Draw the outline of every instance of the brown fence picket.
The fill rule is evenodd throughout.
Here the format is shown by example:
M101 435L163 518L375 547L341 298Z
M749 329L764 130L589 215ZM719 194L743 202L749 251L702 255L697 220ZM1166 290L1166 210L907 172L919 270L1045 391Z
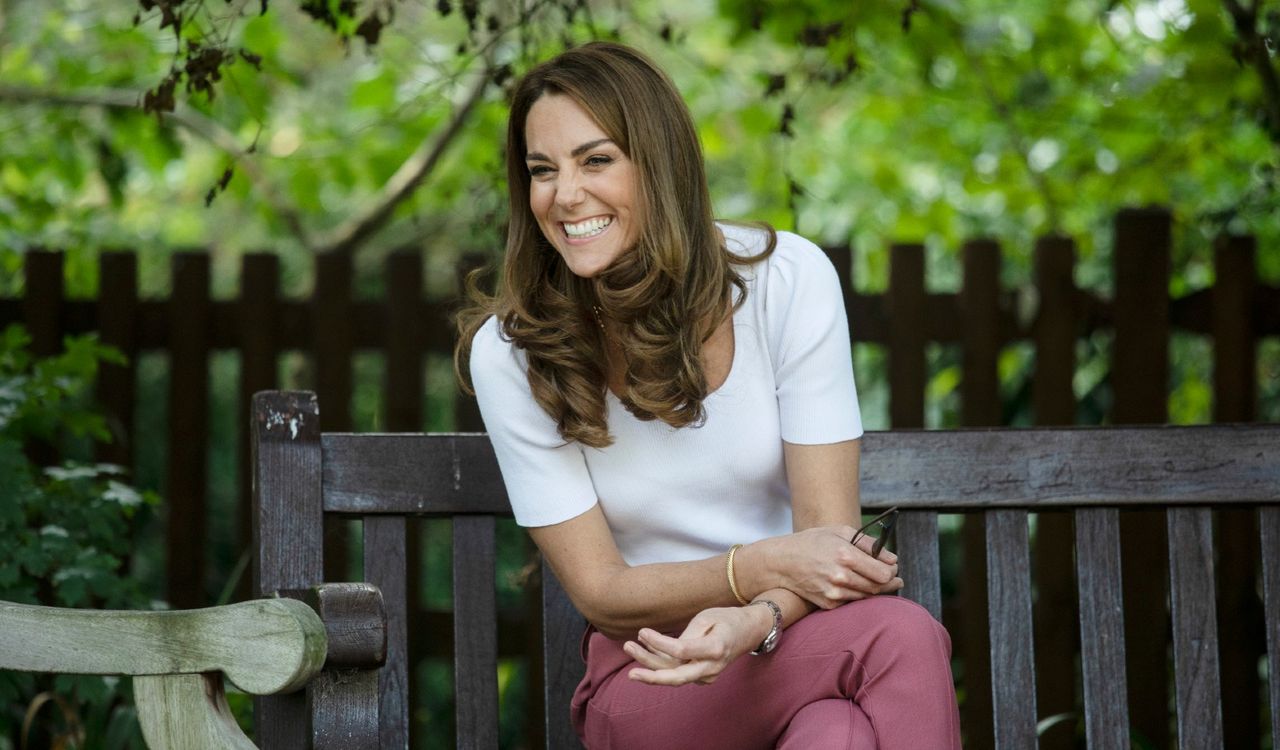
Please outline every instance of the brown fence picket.
M940 575L940 562L937 511L919 510L902 512L897 523L897 533L901 552L900 574L905 583L902 595L924 606L936 620L942 621L942 601Z
M1036 651L1037 707L1042 717L1058 716L1075 711L1075 663L1078 607L1072 563L1073 537L1072 517L1067 512L1041 512L1037 519L1034 565L1038 594L1034 606L1035 640L1042 646ZM1075 423L1075 399L1073 390L1078 322L1077 290L1074 283L1075 247L1070 238L1048 237L1037 241L1034 258L1034 276L1040 303L1033 328L1036 355L1032 394L1035 423L1040 426L1063 426ZM1075 722L1060 722L1050 727L1039 737L1041 750L1068 750L1074 746Z
M1262 605L1257 594L1258 546L1257 514L1252 509L1221 510L1215 513L1219 552L1218 577L1223 728L1226 747L1261 747L1260 680L1257 667L1265 652ZM1252 422L1256 412L1257 373L1252 314L1256 290L1255 245L1252 237L1231 236L1219 238L1215 245L1215 279L1212 296L1212 329L1214 352L1213 390L1214 394L1213 422Z
M22 320L31 338L31 352L37 356L47 356L55 354L61 349L61 339L63 328L63 252L31 251L24 255L23 260L25 283L25 291L21 307Z
M1113 424L1164 423L1167 417L1169 313L1168 292L1171 244L1170 215L1162 209L1123 210L1116 219L1114 257L1115 291L1113 314L1115 333L1112 349ZM1164 578L1150 575L1150 571L1163 569L1167 559L1164 518L1158 513L1137 511L1121 515L1122 575L1131 584L1124 588L1129 699L1134 729L1153 747L1169 747L1169 690L1167 672L1169 641L1164 627L1167 595Z
M964 278L958 301L963 316L961 397L962 425L969 427L999 426L1003 421L998 375L998 362L1004 338L1000 314L1000 247L993 241L973 241L966 244L963 253ZM992 724L989 624L987 607L986 538L985 514L970 513L964 515L961 533L965 574L958 577L959 621L958 643L964 666L963 677L965 696L961 719L965 738L971 747L991 747L994 743Z
M927 321L924 270L924 247L917 244L896 244L891 249L890 276L886 302L889 318L889 337L888 356L890 425L896 428L915 428L924 426L924 394L926 382L925 350Z
M319 400L326 405L321 428L326 432L344 432L352 430L352 412L354 336L354 307L351 288L352 266L350 255L333 253L316 256L316 284L311 309L311 337L316 390ZM346 528L334 519L325 519L325 581L345 581L349 578Z
M266 253L250 253L242 259L240 296L236 306L241 318L239 329L240 341L240 367L238 390L239 414L250 415L253 393L275 389L277 385L278 344L280 267L278 255ZM248 435L244 434L237 448L240 497L247 499L251 493L252 467L249 460L250 450ZM240 502L237 521L238 543L243 548L250 548L252 536L252 510L250 502ZM248 576L243 576L236 589L236 600L243 600L251 596L252 586Z
M99 372L95 397L106 415L112 438L111 443L99 444L96 449L96 460L114 463L132 470L134 466L134 450L133 417L136 400L137 375L136 316L138 299L136 255L125 252L105 252L99 258L99 288L96 311L101 341L118 349L127 357L124 365L104 364Z
M385 428L392 432L417 432L424 429L424 329L426 325L426 314L422 301L423 267L421 254L415 251L399 251L389 255L384 276L386 291L386 363L384 375ZM431 636L424 626L421 598L424 572L422 568L422 536L425 521L410 517L404 521L401 556L410 563L401 570L406 579L400 585L405 588L404 625L409 636L404 654L409 665L418 665L423 657L424 641ZM415 705L418 692L414 680L405 683L407 705ZM410 724L408 741L412 743L416 732Z
M208 604L205 593L205 545L207 526L207 476L209 393L209 255L184 251L172 257L172 296L170 300L170 351L167 482L165 489L167 520L167 601L173 608L193 608Z

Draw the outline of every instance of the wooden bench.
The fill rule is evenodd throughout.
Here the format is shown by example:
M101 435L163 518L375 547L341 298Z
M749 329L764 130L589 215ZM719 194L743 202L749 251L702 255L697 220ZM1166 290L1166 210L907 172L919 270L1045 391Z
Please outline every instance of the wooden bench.
M941 615L938 513L981 513L985 519L990 625L995 747L1013 750L1036 747L1036 721L1029 513L1060 509L1073 513L1080 612L1085 727L1089 748L1129 747L1118 516L1137 508L1164 513L1170 544L1168 575L1170 612L1152 613L1152 628L1163 629L1171 616L1178 744L1182 749L1223 747L1212 533L1214 509L1247 508L1258 512L1270 684L1271 732L1280 732L1280 425L1195 427L1020 429L878 432L864 437L861 493L864 510L900 506L898 541L907 588L903 593ZM255 517L255 589L262 597L310 595L334 637L316 593L321 587L324 518L331 516L362 520L365 580L380 590L385 610L385 666L375 670L367 660L351 669L321 671L303 691L256 698L257 741L262 748L407 748L409 723L406 606L406 519L412 516L449 517L453 521L454 637L457 746L469 748L498 747L497 614L494 590L495 519L510 513L493 452L485 435L321 434L315 395L304 392L263 392L254 396L252 444ZM577 644L584 623L548 570L542 570L546 747L579 747L567 720L568 699L583 670ZM44 663L35 668L72 672Z
M1080 607L1085 724L1092 749L1129 746L1118 520L1121 509L1157 509L1165 514L1170 542L1169 574L1179 747L1222 747L1222 731L1214 597L1213 508L1256 507L1260 519L1273 733L1280 716L1280 425L1236 426L899 431L871 433L864 438L861 493L864 510L900 506L899 543L907 595L941 616L938 513L984 513L986 520L990 627L994 714L997 747L1022 750L1037 744L1028 512L1068 509L1074 514L1078 586L1084 607ZM327 513L363 520L365 577L384 593L388 622L388 663L381 673L378 698L381 747L405 747L408 721L404 580L407 515L442 516L453 518L454 610L457 746L497 747L497 656L494 591L494 518L510 514L494 453L484 435L320 434L317 402L311 393L259 393L254 404L255 503L258 507L259 593L310 586L320 581L322 519ZM543 590L547 748L578 747L567 720L568 699L583 670L577 647L583 623L548 570L543 569ZM262 698L259 719L276 725L303 700L298 695ZM306 727L289 728L289 746L303 746ZM342 698L315 710L342 711ZM1166 622L1164 612L1152 614L1153 628Z

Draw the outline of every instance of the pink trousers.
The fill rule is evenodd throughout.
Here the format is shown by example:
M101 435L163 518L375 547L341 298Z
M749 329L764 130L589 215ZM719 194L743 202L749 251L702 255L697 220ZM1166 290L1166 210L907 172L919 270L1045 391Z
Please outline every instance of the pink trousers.
M960 747L959 717L950 668L950 639L944 628L916 603L894 596L878 596L811 614L784 631L777 648L772 654L737 658L712 685L657 686L631 681L626 675L634 664L619 644L590 628L583 644L588 669L572 700L572 720L588 750L754 749L943 750Z

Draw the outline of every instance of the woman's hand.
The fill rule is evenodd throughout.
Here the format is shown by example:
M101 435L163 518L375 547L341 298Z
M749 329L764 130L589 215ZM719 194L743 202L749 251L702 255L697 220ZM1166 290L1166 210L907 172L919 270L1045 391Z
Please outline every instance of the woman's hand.
M758 580L767 588L776 587L787 588L814 605L824 609L832 609L846 602L896 591L904 586L898 575L897 555L883 549L878 559L870 555L875 539L865 536L855 544L849 544L856 530L848 526L826 526L807 529L789 535L763 540L751 546L749 566L760 572Z
M759 646L774 624L772 611L765 605L750 605L743 607L712 608L704 610L695 616L677 639L648 628L640 629L636 641L626 641L624 651L641 665L628 672L631 679L651 684L675 686L692 683L709 684L734 660Z

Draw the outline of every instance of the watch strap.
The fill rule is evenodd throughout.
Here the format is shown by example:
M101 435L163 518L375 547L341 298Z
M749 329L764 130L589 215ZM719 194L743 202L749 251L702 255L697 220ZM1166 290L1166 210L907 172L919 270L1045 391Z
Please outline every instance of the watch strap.
M780 606L773 601L761 599L750 603L754 605L759 604L768 606L773 613L773 624L769 632L759 646L749 653L756 656L772 652L776 647L782 630L783 616Z

